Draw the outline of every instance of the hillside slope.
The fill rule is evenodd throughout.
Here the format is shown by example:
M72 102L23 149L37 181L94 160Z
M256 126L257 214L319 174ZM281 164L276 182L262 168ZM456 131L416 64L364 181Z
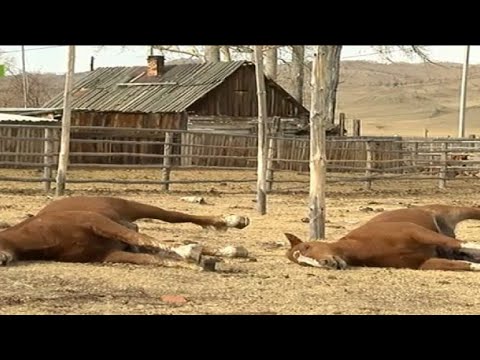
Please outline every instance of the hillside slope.
M337 95L337 111L347 113L347 126L351 126L349 120L357 118L362 120L362 134L367 135L386 135L423 136L426 127L431 136L457 136L460 87L462 68L461 64L442 63L438 65L428 64L414 64L404 63L384 64L362 61L343 61L341 68L340 84ZM480 122L476 120L480 114L480 65L472 65L469 69L469 77L467 93L466 134L480 134ZM289 90L292 88L288 69L284 65L278 81ZM304 96L307 108L310 101L308 84L306 84ZM304 78L309 81L310 72L307 66Z
M431 136L456 136L457 130L460 83L462 68L461 64L442 63L438 65L401 63L385 64L363 61L343 61L341 68L341 77L338 92L338 112L346 113L348 127L352 118L362 119L362 131L364 135L384 135L423 136L426 127ZM466 133L480 135L480 91L480 65L470 65L467 96ZM32 92L29 106L40 106L53 96L63 90L64 76L50 74L34 74L29 82ZM23 98L20 78L6 77L0 80L0 106L23 106ZM292 86L289 65L280 65L279 69L278 82L290 92ZM308 64L305 68L305 103L308 108L310 101L309 86L310 72ZM76 74L77 80L86 74Z

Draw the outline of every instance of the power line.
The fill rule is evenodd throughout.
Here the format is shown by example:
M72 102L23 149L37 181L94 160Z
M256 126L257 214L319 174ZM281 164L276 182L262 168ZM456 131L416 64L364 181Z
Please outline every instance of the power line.
M58 45L54 46L48 46L37 48L31 48L23 50L26 52L29 51L41 50L53 48L63 47L66 45ZM15 53L22 52L22 50L12 50L8 51L1 51L0 54Z

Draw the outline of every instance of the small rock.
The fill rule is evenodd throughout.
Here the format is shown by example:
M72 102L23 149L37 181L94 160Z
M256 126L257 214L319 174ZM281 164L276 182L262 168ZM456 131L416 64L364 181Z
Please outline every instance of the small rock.
M199 196L191 196L187 197L182 197L181 200L184 201L192 203L205 204L206 204L206 202L204 198Z
M161 298L162 301L173 305L182 305L187 303L188 301L186 298L180 295L165 295L161 296Z

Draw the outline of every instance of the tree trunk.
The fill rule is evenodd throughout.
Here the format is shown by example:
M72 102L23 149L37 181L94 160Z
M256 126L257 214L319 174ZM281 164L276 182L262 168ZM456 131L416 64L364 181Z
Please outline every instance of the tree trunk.
M71 118L71 100L73 84L73 79L75 60L75 46L69 46L68 51L68 66L65 80L64 101L62 119L62 126L60 150L59 156L56 183L56 196L61 196L64 194L67 169L69 157L70 136Z
M302 45L293 45L292 48L292 69L291 67L292 74L292 78L294 83L293 90L293 96L299 103L303 104L303 99L304 77L304 61L305 47Z
M231 57L230 48L227 46L222 46L221 49L221 51L224 57L224 59L226 62L230 62L232 61Z
M257 164L257 209L261 215L266 214L266 189L267 143L266 132L267 108L264 71L263 68L263 59L262 46L255 46L254 48L257 90L258 106L258 141Z
M339 68L341 46L318 46L317 51L312 68L312 78L311 85L312 89L310 117L310 205L309 209L310 229L310 240L325 239L325 196L326 174L326 145L325 124L331 121L331 108L334 108L335 94L336 96L335 85L338 84Z
M220 46L205 46L205 56L206 62L220 62Z
M340 74L340 62L341 46L331 46L332 50L328 52L328 57L330 58L326 61L332 65L331 69L323 71L331 71L331 77L329 77L330 81L328 85L331 90L328 95L330 100L327 100L328 110L328 123L332 124L334 123L336 106L336 97Z
M275 80L276 80L277 74L277 64L278 60L277 53L277 47L273 46L271 46L266 50L265 59L265 73L270 79Z

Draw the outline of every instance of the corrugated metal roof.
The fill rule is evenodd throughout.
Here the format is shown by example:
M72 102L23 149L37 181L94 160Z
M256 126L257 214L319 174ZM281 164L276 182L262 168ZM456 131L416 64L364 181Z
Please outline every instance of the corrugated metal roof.
M7 113L0 113L0 122L56 122L59 120L54 119L37 117L20 115L13 114Z
M229 76L242 66L247 61L237 61L233 62L226 62L195 64L167 65L162 76L152 78L145 75L147 67L117 67L99 68L84 77L74 86L72 104L72 108L78 109L102 111L139 112L153 113L158 112L179 112L184 111L191 105L223 82ZM57 107L63 105L63 94L59 94L48 102L44 107ZM128 83L143 84L136 86L121 86L122 83Z

